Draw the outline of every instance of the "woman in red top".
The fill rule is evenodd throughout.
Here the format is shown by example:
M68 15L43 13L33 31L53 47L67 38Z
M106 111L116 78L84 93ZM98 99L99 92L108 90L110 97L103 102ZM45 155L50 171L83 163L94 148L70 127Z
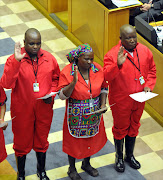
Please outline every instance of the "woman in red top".
M0 163L4 160L6 159L7 155L5 147L5 143L3 131L4 130L6 129L8 124L5 121L4 123L4 118L6 109L6 105L5 103L7 99L6 95L1 85L0 86Z
M63 151L68 154L68 158L70 166L68 172L69 177L73 180L80 180L82 179L77 172L75 166L75 158L80 159L84 158L81 168L85 171L90 175L95 177L99 175L98 171L90 165L90 156L96 153L103 148L107 140L102 113L106 112L107 83L104 80L104 76L102 68L99 64L93 62L94 54L92 48L87 44L83 44L76 49L70 52L67 57L70 62L62 71L60 75L59 84L59 88L60 92L59 96L62 100L66 99L66 110L64 119L63 130ZM93 113L99 109L103 109L98 113Z

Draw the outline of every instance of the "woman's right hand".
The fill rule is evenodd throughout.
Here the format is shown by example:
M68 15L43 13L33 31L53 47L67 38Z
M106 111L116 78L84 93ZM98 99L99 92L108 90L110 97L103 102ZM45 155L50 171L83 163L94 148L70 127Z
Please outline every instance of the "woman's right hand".
M78 68L76 64L74 67L74 69L73 82L76 84L78 80L78 74L77 71L78 73Z
M70 97L78 80L78 68L75 64L74 69L73 79L71 83L63 88L62 91L65 97L66 96L68 99ZM61 99L63 98L61 97L60 97Z

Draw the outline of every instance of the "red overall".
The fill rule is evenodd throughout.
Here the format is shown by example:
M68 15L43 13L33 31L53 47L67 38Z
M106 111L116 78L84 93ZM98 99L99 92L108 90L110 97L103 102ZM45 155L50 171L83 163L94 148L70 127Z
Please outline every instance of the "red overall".
M101 150L106 143L107 139L105 131L104 122L102 116L101 121L99 127L99 133L92 137L86 138L76 138L72 136L69 132L67 121L67 112L68 100L66 100L66 110L64 119L63 130L63 151L69 155L75 158L80 159L84 158L89 157L94 154ZM90 99L90 81L91 83L92 98L94 98L100 95L101 89L103 87L107 87L107 85L104 81L104 75L102 69L102 68L99 64L95 63L94 62L95 66L99 69L99 71L94 73L91 69L90 72L90 79L89 84L86 83L79 72L78 73L78 82L77 82L73 91L70 97L77 100L81 100ZM72 82L74 76L70 75L71 69L72 64L68 64L61 72L59 82L59 89L60 89L68 85Z
M0 162L1 162L6 159L7 155L5 147L5 141L3 131L1 127L0 130ZM3 89L1 85L0 86L0 104L4 104L4 103L6 99L6 95L4 90Z
M144 107L145 103L140 103L130 98L129 95L130 94L143 91L145 87L149 87L152 91L156 82L156 71L155 64L153 60L153 56L150 50L145 46L139 43L137 45L133 52L133 58L125 49L124 55L127 52L129 59L128 57L122 66L118 67L117 63L117 59L118 53L121 43L120 43L114 47L105 55L104 60L104 68L105 80L109 82L109 104L117 103L111 107L114 122L112 131L115 139L119 139L119 140L123 138L127 135L131 137L134 137L138 135L138 130L140 126L140 119L143 112ZM139 69L139 65L138 60L139 58L141 75L145 78L145 84L141 85L139 80L140 76L140 73L136 67L129 61L131 59Z
M57 88L58 84L59 76L60 72L58 64L55 58L51 54L44 50L40 49L38 53L38 68L37 63L33 61L33 66L31 60L27 53L23 59L19 63L14 57L14 55L10 56L7 61L4 68L4 74L2 75L1 82L4 88L12 88L11 101L11 117L13 118L12 123L12 128L14 136L14 148L16 156L20 156L25 155L30 152L32 148L37 152L45 152L48 148L49 144L47 140L52 120L53 112L53 102L50 104L46 104L42 99L36 99L44 96L52 91L55 92ZM39 84L39 92L34 92L33 85L36 81L36 79ZM22 53L24 53L26 49L22 48ZM36 77L34 73L34 68L37 73Z

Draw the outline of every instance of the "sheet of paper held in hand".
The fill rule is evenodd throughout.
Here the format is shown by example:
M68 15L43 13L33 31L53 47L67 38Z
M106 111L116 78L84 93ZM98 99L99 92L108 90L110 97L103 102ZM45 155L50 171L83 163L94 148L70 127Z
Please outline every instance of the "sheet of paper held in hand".
M142 3L137 0L112 0L113 4L114 4L118 7L122 7L134 5L140 4Z
M155 97L159 95L158 94L150 92L146 92L146 94L143 90L143 92L133 93L135 94L130 94L129 96L136 101L141 102L143 102Z
M46 99L58 93L59 92L51 92L51 93L37 99Z
M109 108L107 107L103 107L105 108L99 109L99 110L88 113L87 113L84 115L89 115L94 114L101 113ZM110 107L116 104L116 103L113 104L109 106Z

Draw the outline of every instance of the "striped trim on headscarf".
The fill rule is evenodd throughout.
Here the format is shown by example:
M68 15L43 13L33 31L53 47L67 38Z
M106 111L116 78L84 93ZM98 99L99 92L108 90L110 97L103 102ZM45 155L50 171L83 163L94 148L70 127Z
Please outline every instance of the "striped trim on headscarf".
M70 63L74 61L74 60L79 58L82 54L89 52L93 52L93 51L89 44L85 43L87 44L83 44L79 46L75 49L68 53L66 56Z

